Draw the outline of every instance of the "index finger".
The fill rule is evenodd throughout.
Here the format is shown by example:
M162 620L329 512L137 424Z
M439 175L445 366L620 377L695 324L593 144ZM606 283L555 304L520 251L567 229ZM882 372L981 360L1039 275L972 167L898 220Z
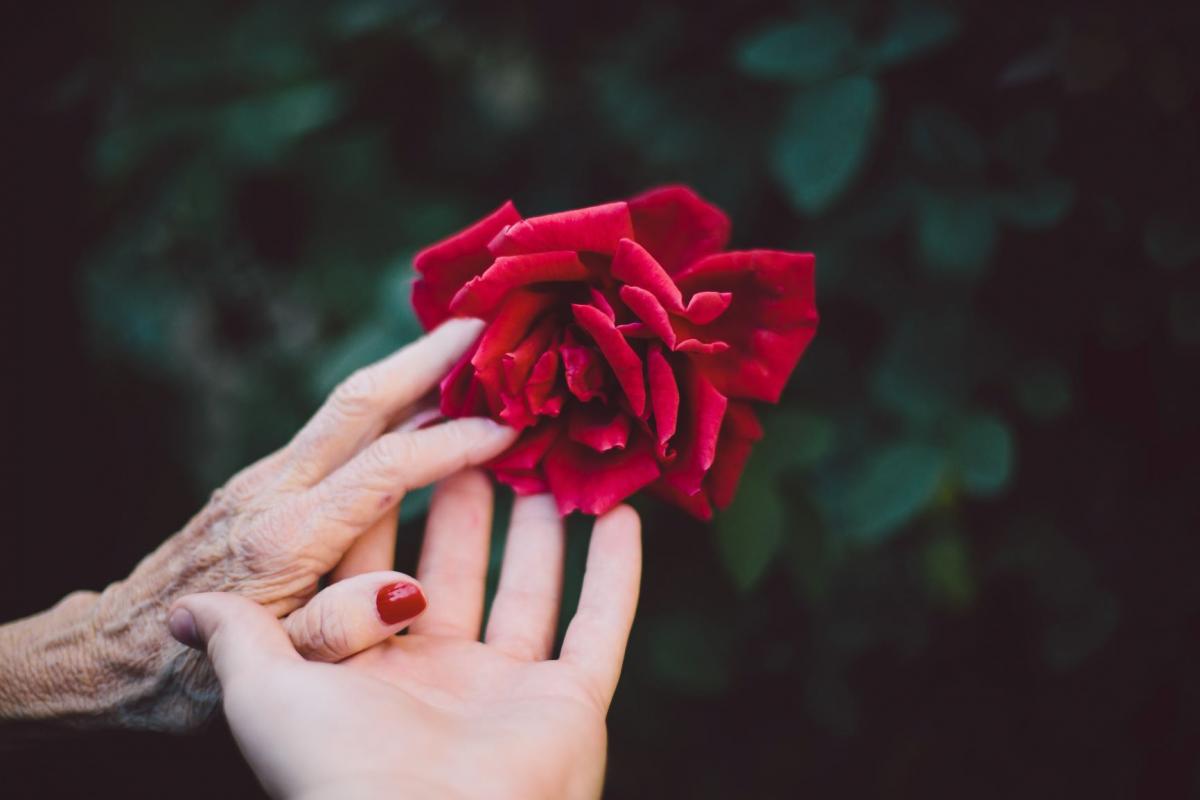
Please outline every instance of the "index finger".
M334 471L378 437L399 413L431 391L478 337L483 324L477 319L452 319L383 360L358 370L340 384L287 448L287 470L303 485L313 485Z
M559 659L571 664L583 674L606 708L611 701L619 678L638 600L642 560L640 518L630 506L622 505L597 519L593 530L578 608L567 630Z

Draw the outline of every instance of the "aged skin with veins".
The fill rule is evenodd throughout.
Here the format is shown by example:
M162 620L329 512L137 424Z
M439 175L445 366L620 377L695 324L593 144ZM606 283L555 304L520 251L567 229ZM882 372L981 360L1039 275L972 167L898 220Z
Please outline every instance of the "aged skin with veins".
M46 612L0 626L0 722L52 722L176 731L192 728L213 714L221 695L205 657L171 639L165 621L170 603L187 594L215 591L232 592L259 603L277 618L285 618L297 649L331 661L354 654L332 608L323 608L317 620L304 615L322 576L333 571L334 580L392 568L397 507L405 491L490 459L510 445L516 433L487 419L469 418L416 429L428 419L417 404L478 335L480 327L476 320L453 321L385 360L357 372L341 385L290 443L232 478L183 529L137 565L130 575L100 592L73 592Z

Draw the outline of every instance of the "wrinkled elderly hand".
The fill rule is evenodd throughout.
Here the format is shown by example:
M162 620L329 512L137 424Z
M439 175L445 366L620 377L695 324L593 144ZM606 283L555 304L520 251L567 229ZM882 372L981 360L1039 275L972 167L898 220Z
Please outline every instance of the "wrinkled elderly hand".
M325 636L315 609L302 608L317 591L319 578L332 571L333 580L392 568L397 507L405 492L496 456L514 440L515 432L487 420L468 418L421 428L420 402L480 332L475 320L456 320L345 381L289 444L233 477L185 527L139 564L129 576L98 593L76 592L45 613L0 627L0 720L61 720L167 730L188 729L211 715L220 699L217 684L204 657L170 639L165 622L168 608L179 596L208 591L231 592L257 602L276 618L292 615L286 626L301 654L332 661L351 655L353 643ZM403 581L403 575L377 575L378 581Z

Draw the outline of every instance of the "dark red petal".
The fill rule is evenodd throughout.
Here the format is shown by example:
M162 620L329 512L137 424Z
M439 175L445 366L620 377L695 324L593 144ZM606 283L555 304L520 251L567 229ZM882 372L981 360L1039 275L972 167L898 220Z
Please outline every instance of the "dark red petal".
M559 327L557 321L550 317L546 317L527 334L517 347L500 358L507 390L514 393L519 392L526 383L536 362L550 347L551 339Z
M646 394L641 360L611 320L601 311L593 306L573 303L572 309L578 323L593 339L610 366L624 392L635 415L640 416L645 412Z
M530 410L523 394L515 394L502 390L499 394L500 400L503 406L498 416L505 423L519 431L537 424L539 418Z
M499 361L494 361L481 367L475 367L475 379L478 385L489 414L498 417L506 407L502 395L505 391L503 383L503 371Z
M551 397L557 381L559 358L555 351L551 350L542 353L532 370L524 386L524 395L530 409L534 414L556 416L562 409L562 396Z
M520 215L510 200L475 224L419 252L414 259L414 267L420 277L414 282L412 300L418 318L426 329L431 329L450 316L449 307L451 300L462 285L475 276L480 274L491 264L493 257L487 246L500 230L520 220Z
M538 426L524 432L510 448L487 464L488 467L497 470L532 470L537 468L545 455L563 430L563 423L557 420L545 419Z
M674 349L676 342L676 336L667 313L653 293L638 286L627 284L620 288L620 298L626 305L645 325L651 332L667 344L669 348ZM624 326L619 326L620 332L625 333ZM632 335L639 335L641 331L635 331Z
M500 231L488 245L488 249L496 256L559 250L588 251L612 255L621 238L633 238L634 234L628 206L624 201L606 204L530 218L515 223Z
M602 358L596 350L589 346L579 344L569 331L565 331L563 341L559 346L559 352L562 360L568 389L579 401L586 402L594 398L607 399L604 390L605 377Z
M442 414L449 418L480 415L486 410L481 386L475 378L475 370L470 361L478 346L477 342L465 352L440 383L440 409Z
M568 436L574 441L587 446L599 452L603 452L616 448L625 448L631 429L631 419L618 408L610 407L600 403L577 404L572 410L568 420Z
M717 354L722 353L730 349L729 343L723 341L703 342L696 339L687 339L678 343L676 350L680 352L707 354Z
M452 314L460 316L481 316L494 307L513 289L534 283L580 281L588 277L588 270L573 251L553 251L523 255L499 257L480 275L473 278L460 288L451 301L450 310Z
M659 476L659 467L651 450L651 443L645 436L638 434L631 438L626 448L610 450L602 453L561 436L546 455L543 464L544 473L561 515L565 515L576 509L589 514L603 514L640 489L654 481Z
M740 478L755 442L763 437L763 430L752 408L747 402L731 401L728 406L718 445L717 456L709 472L706 483L713 502L718 508L726 508L734 497Z
M721 315L730 306L732 299L732 294L728 292L715 292L703 291L696 293L692 296L684 313L689 322L698 325L705 325L711 322Z
M728 403L726 397L718 391L700 370L690 366L681 371L682 425L676 437L678 457L664 473L665 481L686 494L693 494L701 489L705 475L715 460L720 432Z
M792 371L815 334L818 318L815 305L814 260L811 254L761 250L723 253L703 258L674 277L685 295L700 291L719 291L732 293L730 307L708 325L692 325L685 320L676 320L676 330L681 338L726 342L731 347L727 351L705 353L695 349L693 358L720 391L730 397L777 402Z
M606 316L615 321L616 317L615 311L606 296L598 289L594 287L590 287L590 293L593 304L606 314Z
M630 239L621 240L612 260L610 272L613 277L629 285L639 287L653 294L665 309L678 313L684 310L681 292L664 269L645 248Z
M682 186L665 186L647 192L629 201L629 209L637 239L671 275L698 258L721 251L729 240L730 222L721 210L705 201L689 188Z
M668 443L674 435L676 431L680 397L679 390L673 370L658 346L652 346L647 353L648 380L659 458L665 458L668 453Z
M518 290L511 293L497 311L483 333L472 363L479 369L513 350L535 323L541 313L553 304L556 298L549 294L524 290Z
M665 480L660 478L648 487L647 491L673 504L682 508L694 516L702 520L710 520L713 515L713 510L708 497L708 493L705 489L690 495L677 489Z

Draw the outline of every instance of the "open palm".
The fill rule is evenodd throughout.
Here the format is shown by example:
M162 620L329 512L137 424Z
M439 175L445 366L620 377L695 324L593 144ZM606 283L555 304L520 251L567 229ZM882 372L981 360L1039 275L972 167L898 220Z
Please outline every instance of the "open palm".
M598 797L603 780L606 713L617 681L636 604L640 571L640 533L636 513L624 506L599 519L594 530L580 602L558 659L551 660L561 595L565 530L548 496L521 497L515 502L499 584L485 631L481 637L493 494L485 476L470 470L443 481L435 493L417 574L430 604L404 637L391 637L338 664L305 662L294 650L278 621L240 597L202 594L182 601L194 616L224 688L226 715L244 753L269 790L281 796Z

